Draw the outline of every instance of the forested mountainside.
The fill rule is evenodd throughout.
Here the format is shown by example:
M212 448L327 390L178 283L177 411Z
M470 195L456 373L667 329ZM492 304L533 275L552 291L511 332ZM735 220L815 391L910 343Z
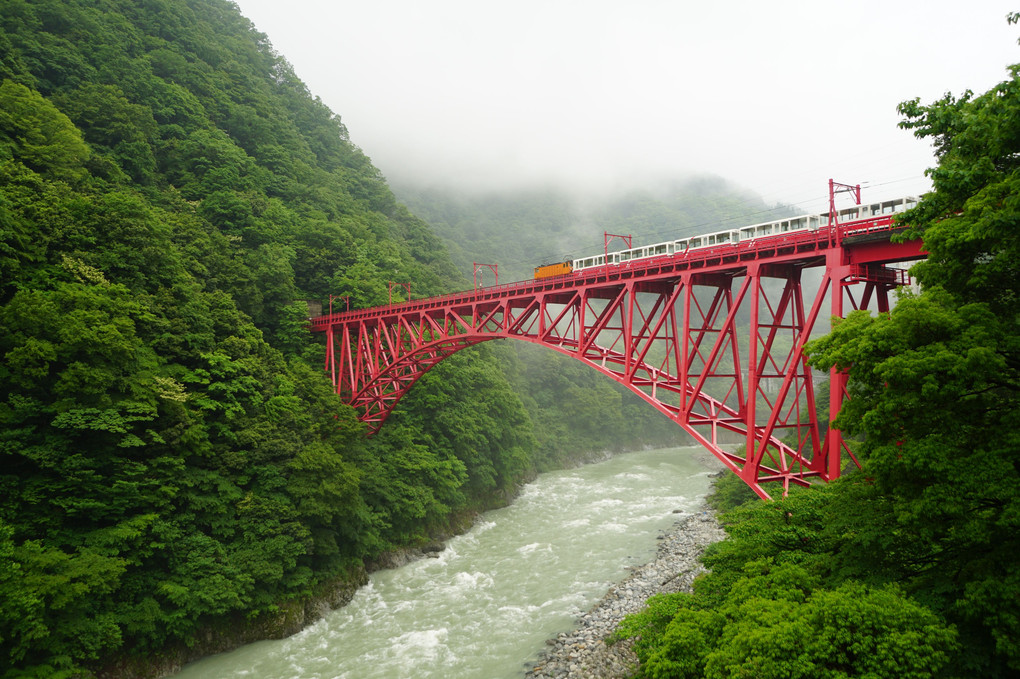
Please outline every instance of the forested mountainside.
M638 677L675 678L1017 677L1020 672L1020 359L1020 66L1011 66L1009 79L981 95L948 96L927 106L916 100L901 104L902 126L933 142L939 164L929 172L935 189L901 219L911 237L921 237L930 256L911 270L921 286L920 294L903 296L889 315L852 312L831 334L808 345L814 366L849 370L849 397L837 419L863 468L827 486L792 489L788 499L767 503L754 500L724 515L730 538L710 548L704 561L712 572L695 583L694 593L654 597L645 612L626 618L616 638L637 637L635 648L642 663ZM738 478L721 479L722 499L740 497Z
M341 120L310 94L264 37L225 0L8 0L0 13L0 623L0 676L82 676L117 659L158 659L166 648L189 647L199 632L264 624L338 581L359 581L365 562L394 547L419 543L463 514L497 501L533 472L534 439L528 414L485 345L436 369L378 437L366 439L352 412L335 398L322 372L323 345L306 330L307 300L348 292L359 307L385 301L387 280L412 280L416 296L467 288L439 240L398 202L368 158L351 142ZM438 405L469 403L454 419L430 417Z
M602 252L604 232L632 236L634 245L659 242L688 235L717 231L798 214L792 207L767 207L760 197L748 194L718 178L702 177L665 183L653 188L623 190L584 197L559 188L463 193L444 188L398 185L393 190L414 214L427 221L438 236L445 240L455 264L467 277L472 275L472 262L497 263L501 283L531 278L535 266ZM489 270L482 269L482 280L489 285L495 280ZM616 239L610 249L622 249L622 242Z

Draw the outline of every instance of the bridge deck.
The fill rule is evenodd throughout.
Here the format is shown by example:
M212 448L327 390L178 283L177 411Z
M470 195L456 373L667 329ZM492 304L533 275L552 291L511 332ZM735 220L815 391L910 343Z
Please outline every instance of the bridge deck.
M332 324L353 321L372 322L413 311L424 312L460 306L471 306L484 301L523 297L609 282L620 282L638 279L650 281L673 278L685 272L696 271L705 273L726 272L731 276L752 262L791 263L804 268L825 265L825 251L838 239L846 256L846 263L853 265L877 265L921 259L925 256L917 241L894 243L891 236L906 230L892 227L892 217L885 217L839 226L835 233L824 227L815 232L793 234L731 245L700 249L686 255L668 256L632 261L622 265L601 266L555 277L507 283L370 308L327 314L309 319L312 331L325 332Z

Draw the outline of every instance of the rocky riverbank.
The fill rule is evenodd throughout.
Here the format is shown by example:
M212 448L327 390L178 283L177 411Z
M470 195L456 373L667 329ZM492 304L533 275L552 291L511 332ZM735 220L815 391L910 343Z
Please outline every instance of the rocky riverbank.
M626 615L643 610L646 600L654 594L689 591L694 578L704 570L698 559L707 545L725 538L725 534L712 511L704 508L696 513L682 517L662 536L654 560L634 570L630 576L610 589L600 602L581 617L576 628L547 641L549 648L526 674L527 679L623 679L632 675L638 662L628 641L608 646L603 641Z

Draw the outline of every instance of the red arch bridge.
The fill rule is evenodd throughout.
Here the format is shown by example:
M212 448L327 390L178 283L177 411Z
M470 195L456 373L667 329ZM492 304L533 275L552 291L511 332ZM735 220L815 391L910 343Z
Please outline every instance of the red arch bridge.
M762 497L770 497L763 484L778 481L784 494L791 483L805 485L813 479L831 480L840 475L842 453L852 454L838 433L818 418L815 391L826 376L813 373L802 352L806 341L829 330L828 318L820 322L819 316L842 317L851 309L889 310L889 291L910 281L904 270L889 265L923 258L920 241L897 242L892 215L887 213L785 234L580 270L556 277L491 286L448 295L316 317L310 326L327 337L326 369L338 391L374 433L413 384L436 363L467 347L493 339L510 338L542 345L575 358L631 389L693 436ZM835 418L846 395L846 374L833 370L829 378L829 418ZM733 442L744 442L743 453L733 453Z

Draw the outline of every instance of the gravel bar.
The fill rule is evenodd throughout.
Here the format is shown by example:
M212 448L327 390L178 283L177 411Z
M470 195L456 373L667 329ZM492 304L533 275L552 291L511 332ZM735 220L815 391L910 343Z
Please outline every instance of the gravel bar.
M548 648L525 673L526 679L624 679L632 676L638 664L629 640L607 646L603 641L626 615L642 610L648 598L656 594L689 591L696 576L705 571L698 558L709 544L722 540L726 536L712 511L705 508L695 513L684 516L662 535L654 560L635 569L625 580L613 586L595 606L581 616L575 629L547 641Z

